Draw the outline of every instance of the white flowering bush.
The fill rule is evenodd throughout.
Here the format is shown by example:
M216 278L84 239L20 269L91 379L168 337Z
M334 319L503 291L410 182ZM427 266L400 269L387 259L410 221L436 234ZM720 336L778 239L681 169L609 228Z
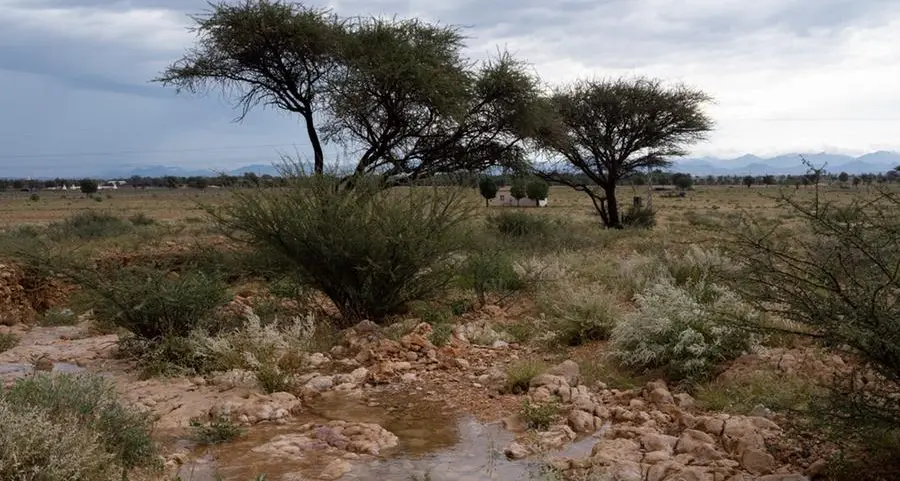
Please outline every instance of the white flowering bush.
M210 337L201 331L192 332L192 338L197 350L207 361L207 367L211 370L246 369L257 369L268 363L276 363L285 353L303 351L307 349L316 332L316 320L313 313L294 317L284 323L272 323L264 324L258 315L251 309L246 308L244 324L237 330Z
M703 279L679 286L669 277L664 276L634 297L638 310L627 316L613 328L611 335L614 357L625 366L638 369L664 369L672 380L699 380L710 376L721 362L733 359L752 348L758 342L754 335L740 327L741 324L756 324L760 314L748 306L735 294L726 288Z

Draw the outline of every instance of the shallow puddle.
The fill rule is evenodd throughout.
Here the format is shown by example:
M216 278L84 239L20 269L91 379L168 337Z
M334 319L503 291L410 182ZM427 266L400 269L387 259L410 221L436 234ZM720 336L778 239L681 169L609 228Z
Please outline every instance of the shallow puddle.
M357 398L335 394L323 397L309 404L304 414L288 424L259 425L248 430L247 434L227 444L195 450L196 461L182 467L179 475L186 481L210 481L218 479L225 481L250 481L260 474L266 474L269 481L285 479L316 479L330 460L320 453L308 450L300 460L291 460L255 453L251 450L280 435L289 434L308 422L326 423L333 420L379 424L396 435L400 441L397 447L382 451L379 459L349 460L351 470L339 479L345 480L394 479L429 479L433 481L492 480L524 481L539 470L536 462L507 460L501 451L515 436L497 424L483 425L470 416L460 417L439 403L426 401L417 396L403 393L391 394L381 393Z
M7 364L0 364L0 376L8 378L14 378L23 377L33 373L34 372L34 368L32 364L24 363L9 363ZM86 371L86 369L80 366L73 364L61 362L53 363L51 372L72 373L76 373Z

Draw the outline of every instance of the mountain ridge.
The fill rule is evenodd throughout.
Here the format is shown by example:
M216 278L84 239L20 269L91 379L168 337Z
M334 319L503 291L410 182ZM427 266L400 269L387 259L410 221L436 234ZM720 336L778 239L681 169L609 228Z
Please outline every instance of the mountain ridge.
M804 158L816 167L825 166L825 170L833 173L846 172L852 175L884 172L900 165L900 152L880 150L856 156L824 152L812 153L790 153L767 157L762 157L752 154L746 154L731 158L705 156L673 159L673 163L667 170L700 176L713 175L755 175L801 175L807 173L807 168L803 163ZM176 176L181 177L204 176L217 176L222 173L232 176L241 176L247 173L254 173L258 175L278 175L278 169L273 165L259 164L250 164L232 169L221 169L209 168L189 169L177 166L155 165L147 165L129 169L112 169L92 173L86 172L78 177L91 177L106 179L127 179L133 176L152 177ZM42 176L34 178L41 180L54 178Z

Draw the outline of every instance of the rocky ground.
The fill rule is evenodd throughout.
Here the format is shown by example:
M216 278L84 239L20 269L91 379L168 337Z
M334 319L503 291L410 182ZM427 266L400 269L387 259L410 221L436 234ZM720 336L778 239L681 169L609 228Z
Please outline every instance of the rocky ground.
M463 317L445 346L437 347L430 341L432 326L421 321L401 336L389 337L384 328L367 321L341 332L337 343L326 352L304 353L303 370L293 379L291 392L264 393L253 372L235 370L194 377L138 379L136 367L116 357L118 335L95 333L87 316L74 326L33 327L36 314L66 296L62 286L28 286L22 271L4 264L0 269L0 334L13 333L21 339L18 345L0 354L0 382L9 383L34 371L68 372L89 371L111 376L124 399L157 416L157 435L164 448L167 481L190 467L193 479L203 479L202 471L218 463L226 479L245 480L252 469L270 473L270 479L366 479L367 467L401 455L425 455L460 444L454 422L467 414L505 440L503 445L477 448L502 453L508 462L539 461L566 478L611 481L799 481L822 476L824 454L811 451L790 440L774 415L762 406L750 416L702 412L688 393L676 392L659 379L630 390L611 389L602 380L586 384L578 363L566 359L531 378L521 393L506 392L507 368L513 362L545 356L531 348L498 339L485 343L493 327L518 317L515 311L488 305ZM758 352L738 359L719 378L728 381L762 371L779 374L814 373L821 375L841 366L841 359L823 359L807 350L785 348ZM184 440L191 421L225 419L249 429L249 434L210 456ZM495 469L490 452L485 463L467 471L446 467L432 479L519 479L523 471ZM528 429L521 408L526 400L533 405L555 404L559 410L537 429ZM229 473L225 461L250 468ZM473 439L486 436L484 429L467 434Z
M352 475L353 465L393 456L401 439L379 423L310 417L309 406L329 397L371 402L372 409L383 403L367 400L377 393L402 392L410 399L443 404L449 412L472 414L483 423L498 422L510 433L510 443L498 447L508 459L539 459L572 478L625 481L705 480L716 481L797 481L819 477L824 462L813 457L798 458L785 449L784 431L766 410L747 416L699 412L690 394L672 392L662 380L631 390L610 389L603 383L584 385L578 364L568 359L531 379L526 394L503 393L507 364L536 354L524 347L500 341L490 346L475 346L467 337L467 326L457 326L448 345L438 348L429 341L431 326L423 322L397 340L388 339L379 327L366 321L342 333L340 342L328 352L307 354L305 372L296 377L297 390L264 395L252 373L236 370L203 377L138 380L131 365L115 358L116 335L93 335L87 322L77 326L33 327L21 324L0 329L21 336L20 345L0 354L0 375L5 383L34 370L63 371L87 370L112 376L125 399L158 415L158 433L164 442L169 479L197 453L191 446L179 441L191 420L228 418L234 423L254 428L255 446L244 446L243 454L260 459L287 460L306 467L294 473L283 473L281 479L336 479ZM802 351L776 350L740 358L723 376L738 376L761 367L786 372L812 361ZM556 402L562 409L549 427L527 431L519 411L525 398L534 403ZM586 442L593 445L579 456L559 456L569 444ZM412 404L394 407L400 414Z

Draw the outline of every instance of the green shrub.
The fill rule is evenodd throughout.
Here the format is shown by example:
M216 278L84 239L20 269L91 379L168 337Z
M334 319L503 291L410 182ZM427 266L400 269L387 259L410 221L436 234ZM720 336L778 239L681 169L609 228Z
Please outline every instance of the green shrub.
M429 337L430 342L435 346L440 347L448 344L452 336L453 331L453 327L450 323L442 322L433 325L433 329Z
M884 470L897 472L900 449L900 340L900 218L900 195L884 188L872 193L853 194L849 202L833 201L816 187L815 195L807 200L799 200L783 193L777 199L800 221L782 225L747 217L728 227L730 242L726 243L732 257L741 264L731 279L731 286L753 302L755 306L797 325L796 334L811 336L832 352L854 359L854 370L836 377L829 387L831 391L814 410L822 431L830 433L846 453L859 453L858 459L852 461L866 468L851 470L855 479L877 479ZM894 460L871 469L870 459ZM814 170L812 178L822 173Z
M41 201L40 200L41 198L39 194L35 193L29 197L30 201L35 202Z
M557 341L567 346L576 346L592 341L608 339L621 314L616 298L603 287L571 283L566 283L559 289L555 289L551 294L544 296L550 298L545 301L547 314L550 320L549 327Z
M461 279L462 286L473 289L480 304L485 304L487 293L506 293L523 289L527 286L515 269L511 256L501 251L488 249L471 253L464 264Z
M11 388L0 392L0 400L7 405L9 410L38 422L40 426L68 433L62 439L76 437L85 444L77 449L81 461L76 461L74 468L97 457L101 457L104 463L108 463L110 456L124 479L124 474L136 468L159 468L157 448L151 437L152 420L149 415L126 406L119 401L113 386L100 376L87 374L58 374L54 375L37 375L18 380ZM54 451L59 455L66 455L60 448L49 449L47 454L34 452L46 448L39 445L46 440L32 433L24 432L22 436L33 436L31 445L19 448L33 455L52 459ZM56 479L38 477L30 478L26 470L18 477L5 477L1 479ZM109 456L102 456L93 448L98 445ZM61 479L107 479L106 477L84 478L58 478ZM14 470L29 469L12 464ZM11 431L4 422L4 433ZM90 470L99 469L90 462ZM25 457L25 463L34 462Z
M636 228L653 228L656 224L656 211L651 208L645 207L636 207L631 205L621 218L622 226Z
M0 353L4 352L18 345L20 341L18 336L14 334L9 332L0 333Z
M559 415L561 411L560 405L555 402L550 402L534 403L527 399L525 399L520 410L520 416L524 421L528 428L540 431L548 429L553 422Z
M192 433L192 439L200 445L209 445L225 443L243 435L246 432L240 426L236 425L226 418L217 418L206 423L196 420L190 420L190 426Z
M92 274L82 277L83 287L89 289L97 297L94 314L98 321L124 328L140 338L153 340L169 336L186 336L195 328L202 327L213 330L221 328L209 318L214 310L227 302L226 285L215 276L199 272L187 272L177 275L159 270L139 267L128 267L104 274Z
M37 324L41 326L61 326L74 325L78 323L79 319L72 310L67 308L61 309L54 309L50 309L40 314L37 319Z
M14 481L120 481L121 475L114 467L114 457L106 451L95 433L86 429L80 429L68 423L54 422L46 412L32 406L16 406L0 397L0 479Z
M446 286L452 277L450 269L454 255L464 244L465 237L458 231L472 213L462 189L421 187L385 189L375 179L355 178L351 189L324 175L306 178L288 174L286 188L275 191L262 189L236 192L233 201L220 209L207 209L220 226L235 232L253 246L279 254L298 281L323 292L335 303L342 315L341 326L349 326L363 318L378 321L403 311L409 302L427 298Z
M551 225L545 218L519 211L503 211L496 215L489 218L488 222L496 227L501 234L511 237L520 237L545 235L551 231Z
M142 212L133 215L129 217L129 221L136 226L147 226L152 225L156 223L155 219L151 218L146 214Z
M519 394L527 392L532 378L544 372L547 368L546 364L540 361L529 359L516 362L509 365L506 370L506 379L505 391L514 394Z
M737 357L750 349L756 338L750 333L735 324L750 325L759 322L759 313L746 305L732 291L707 281L703 281L680 287L673 284L670 279L664 277L634 297L638 310L627 316L613 328L611 335L614 356L625 366L638 369L663 369L671 380L699 381L712 375L719 364Z
M58 223L50 224L51 237L55 240L64 240L74 238L87 240L118 236L127 233L131 230L131 226L125 221L111 213L88 210L78 213Z

